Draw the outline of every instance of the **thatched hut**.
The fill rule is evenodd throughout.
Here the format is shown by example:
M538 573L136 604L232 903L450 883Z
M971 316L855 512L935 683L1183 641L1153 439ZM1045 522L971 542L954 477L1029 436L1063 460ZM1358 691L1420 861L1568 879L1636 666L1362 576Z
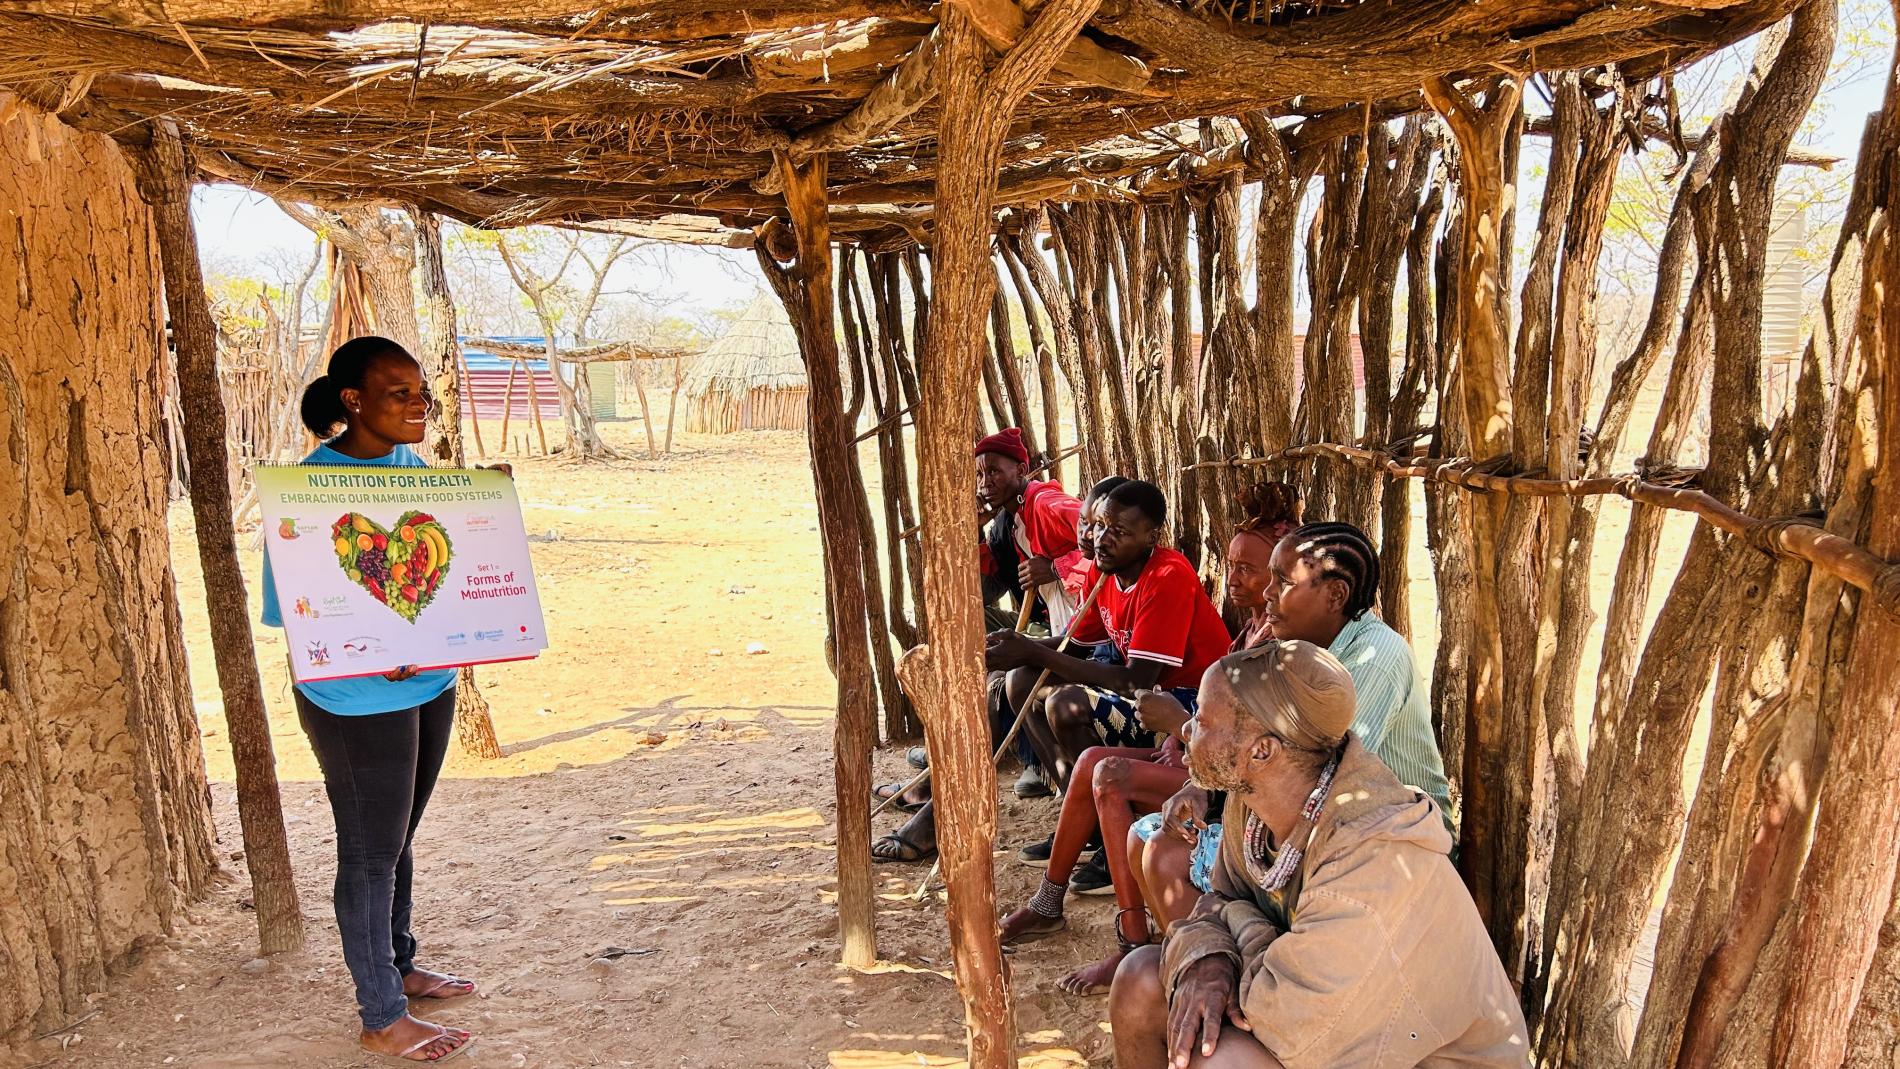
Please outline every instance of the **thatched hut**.
M730 328L707 348L687 376L686 389L689 402L688 429L694 432L721 434L753 430L804 430L807 425L807 379L796 332L778 301L764 294L750 303Z

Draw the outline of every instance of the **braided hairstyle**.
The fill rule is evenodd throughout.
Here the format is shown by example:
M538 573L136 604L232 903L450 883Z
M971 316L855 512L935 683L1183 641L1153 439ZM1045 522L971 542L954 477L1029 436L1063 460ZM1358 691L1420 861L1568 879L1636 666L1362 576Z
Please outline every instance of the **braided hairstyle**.
M1317 522L1302 525L1289 536L1301 557L1318 565L1324 577L1340 579L1347 584L1349 593L1343 609L1346 620L1356 620L1374 605L1380 586L1380 566L1377 552L1363 531L1353 524L1341 522Z
M1300 504L1298 491L1285 482L1256 483L1241 489L1235 497L1245 517L1236 525L1235 534L1254 534L1271 544L1275 544L1300 523Z

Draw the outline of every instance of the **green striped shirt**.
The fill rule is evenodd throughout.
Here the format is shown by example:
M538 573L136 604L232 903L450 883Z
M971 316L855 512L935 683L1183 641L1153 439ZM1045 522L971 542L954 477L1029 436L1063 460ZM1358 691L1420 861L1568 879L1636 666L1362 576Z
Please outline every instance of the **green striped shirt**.
M1382 760L1403 783L1421 790L1434 799L1449 830L1456 834L1447 778L1432 726L1428 689L1418 673L1406 640L1369 611L1345 625L1328 649L1349 671L1356 690L1356 709L1352 730L1367 749Z

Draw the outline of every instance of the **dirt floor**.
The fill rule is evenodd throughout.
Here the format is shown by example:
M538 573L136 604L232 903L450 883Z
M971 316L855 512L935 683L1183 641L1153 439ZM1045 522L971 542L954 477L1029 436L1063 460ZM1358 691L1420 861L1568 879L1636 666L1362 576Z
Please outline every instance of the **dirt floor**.
M416 893L421 963L478 979L483 993L427 1014L478 1034L464 1067L891 1067L962 1065L961 1009L951 982L941 899L909 900L925 866L880 867L879 969L859 974L836 966L830 749L833 683L824 664L821 577L810 471L802 434L685 435L672 457L647 461L635 423L606 427L631 460L585 467L515 458L552 646L539 661L480 670L506 756L490 763L453 755L419 836ZM226 744L187 513L173 516L173 538L225 869L219 891L192 909L190 923L114 978L80 1025L23 1053L24 1066L346 1067L382 1064L356 1049L354 1006L329 913L334 834L312 756L293 718L280 632L259 628L260 656L308 936L304 951L258 963ZM1026 1066L1107 1065L1105 1000L1065 997L1054 981L1111 947L1112 898L1070 899L1071 934L1030 945L1012 958ZM998 858L1000 902L1020 904L1041 874L1012 861L1013 849L1054 827L1055 803L1005 798ZM1431 657L1429 564L1420 548L1413 560L1421 664ZM1598 545L1618 546L1623 512L1613 507ZM896 749L876 756L881 779L896 778L903 760ZM1599 602L1616 558L1612 547L1598 552ZM254 604L257 552L243 539Z

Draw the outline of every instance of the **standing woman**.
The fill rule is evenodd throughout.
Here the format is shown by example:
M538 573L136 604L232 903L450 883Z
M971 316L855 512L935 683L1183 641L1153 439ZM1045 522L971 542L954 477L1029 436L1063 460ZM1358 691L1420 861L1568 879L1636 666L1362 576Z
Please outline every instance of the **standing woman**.
M454 999L474 993L474 983L414 966L417 943L410 930L413 839L445 757L454 715L456 673L453 669L425 671L407 665L383 676L297 683L294 699L301 723L322 770L335 821L338 861L333 903L345 961L354 983L362 1023L361 1046L370 1052L416 1062L438 1062L463 1052L471 1034L410 1016L409 999ZM302 461L303 465L427 467L411 446L422 441L433 402L418 362L396 342L377 337L360 337L334 351L327 372L308 385L301 400L301 421L322 443ZM283 626L267 551L264 564L263 623Z

